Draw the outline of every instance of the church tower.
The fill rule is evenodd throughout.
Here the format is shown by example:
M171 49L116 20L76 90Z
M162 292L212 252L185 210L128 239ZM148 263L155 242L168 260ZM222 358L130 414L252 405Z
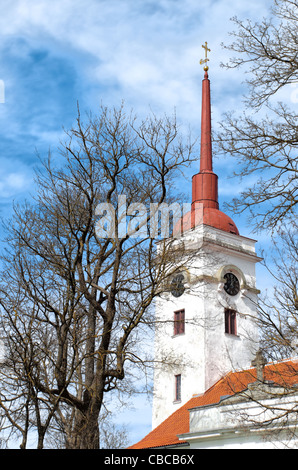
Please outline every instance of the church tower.
M192 252L195 256L185 257L185 263L170 281L169 286L156 302L155 361L153 407L152 424L154 428L194 395L202 394L226 373L232 370L242 369L249 366L259 347L256 304L258 291L256 287L255 264L260 260L255 251L255 240L240 235L237 227L231 218L219 210L218 197L218 177L213 171L211 133L211 112L210 85L207 62L207 42L204 47L206 51L204 74L202 86L201 134L200 171L192 177L192 198L191 211L181 218L181 230L185 253Z

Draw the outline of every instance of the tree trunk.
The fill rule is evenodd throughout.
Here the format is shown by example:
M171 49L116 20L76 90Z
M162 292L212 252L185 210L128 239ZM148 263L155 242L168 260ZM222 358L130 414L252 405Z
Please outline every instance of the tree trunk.
M75 436L72 448L75 449L100 449L99 436L99 410L95 411L91 409L85 413L79 412L76 414L75 433L74 431Z

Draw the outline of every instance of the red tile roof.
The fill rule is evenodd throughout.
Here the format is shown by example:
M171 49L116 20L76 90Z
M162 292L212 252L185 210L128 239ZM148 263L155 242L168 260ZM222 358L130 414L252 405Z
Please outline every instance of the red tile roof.
M183 434L189 432L189 409L202 406L215 404L219 402L222 396L233 395L246 389L248 385L256 380L256 368L249 368L251 369L229 373L217 382L202 395L193 397L165 420L140 441L129 448L132 449L141 449L168 446L176 445L185 442L178 439L177 435ZM265 365L264 372L264 380L273 382L277 385L288 387L294 384L298 384L298 361L290 360Z

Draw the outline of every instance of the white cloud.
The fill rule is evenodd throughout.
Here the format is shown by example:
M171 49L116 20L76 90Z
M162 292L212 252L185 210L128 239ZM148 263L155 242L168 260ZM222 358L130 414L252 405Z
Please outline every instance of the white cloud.
M235 2L231 0L204 1L188 0L183 2L172 0L157 1L105 0L87 0L83 2L74 0L40 0L36 3L30 0L6 1L0 21L0 31L4 34L24 36L34 43L44 44L61 54L71 54L71 51L93 56L93 61L85 72L90 79L106 86L110 83L115 83L118 91L118 103L123 98L136 107L150 104L161 109L168 109L178 105L183 116L194 118L198 111L193 100L195 94L199 95L199 85L202 73L199 61L203 53L200 45L206 40L210 43L211 50L210 75L215 80L235 80L237 72L231 77L219 70L219 63L227 58L227 53L220 48L221 41L226 42L232 26L229 20L233 15L258 17L268 9L268 0L245 2Z
M32 187L32 176L28 169L24 169L23 171L17 171L7 172L0 174L0 198L13 198L21 193L23 193L28 190Z
M266 0L253 0L249 2L230 0L12 0L1 0L0 31L0 80L4 79L6 103L0 105L0 140L1 144L0 198L7 200L31 191L35 147L44 149L58 142L62 125L71 122L77 99L82 100L81 108L95 107L101 100L107 104L118 105L123 99L138 112L147 113L150 105L155 112L171 112L176 106L178 119L189 123L196 134L200 133L201 81L204 75L198 60L204 56L201 46L206 40L211 48L210 61L210 75L212 90L212 115L214 126L224 112L241 106L243 75L241 71L227 71L220 68L220 63L229 60L228 52L222 49L220 44L230 42L229 33L234 27L229 18L236 15L243 19L249 18L258 20L267 13L271 3ZM37 63L25 61L33 50L48 52L51 61L37 68ZM150 419L148 409L142 417L142 404L134 424L143 425L147 432ZM229 197L231 193L230 182L220 178L220 195ZM225 170L217 159L215 165L221 171ZM236 183L232 179L233 193L237 192Z

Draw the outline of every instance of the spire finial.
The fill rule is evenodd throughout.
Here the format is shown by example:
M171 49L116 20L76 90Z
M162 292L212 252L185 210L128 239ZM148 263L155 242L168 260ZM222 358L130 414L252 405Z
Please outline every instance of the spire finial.
M210 50L207 46L207 42L206 40L205 45L201 45L203 46L201 47L205 49L205 59L201 59L200 61L200 65L202 65L204 63L207 65L204 66L204 70L207 72L209 68L207 64L207 60L208 62L209 60L209 58L207 56L207 52L211 52L211 48Z

